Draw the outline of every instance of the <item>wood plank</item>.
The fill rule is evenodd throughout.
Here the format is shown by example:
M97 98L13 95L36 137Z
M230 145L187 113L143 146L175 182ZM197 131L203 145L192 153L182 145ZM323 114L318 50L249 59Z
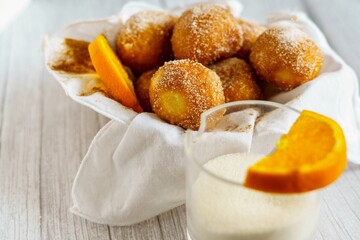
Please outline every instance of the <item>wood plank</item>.
M347 170L337 183L324 191L324 205L322 212L321 224L319 226L319 234L325 239L333 240L338 239L360 239L360 189L359 185L360 175L360 166L349 164ZM327 37L330 44L349 65L353 67L359 77L360 71L360 64L358 60L360 57L360 50L357 39L360 35L360 20L357 15L360 11L360 2L355 0L347 1L345 5L343 2L334 0L326 1L322 0L310 1L304 1L308 14L317 24L322 30Z
M162 234L164 240L182 240L186 238L186 216L185 205L179 207L165 213L159 216L158 215L161 230Z
M0 74L0 135L1 137L2 122L3 118L3 114L5 103L5 99L8 79L9 69L9 65L11 49L15 46L11 43L11 35L13 31L13 29L11 26L6 28L0 34L0 65L1 69ZM0 145L0 152L1 150L1 143Z
M41 181L42 239L110 239L109 228L105 225L96 224L71 214L68 210L72 204L71 199L71 190L72 184L82 158L85 154L92 139L106 120L99 117L99 115L93 111L77 104L65 96L64 92L59 85L47 72L43 72L43 90L42 94L43 98L43 142L41 172ZM113 13L113 6L106 5L97 2L97 6L90 2L87 5L82 2L56 2L52 3L46 2L39 2L37 11L43 11L46 9L46 26L43 33L50 33L69 23L83 19L103 17ZM39 21L45 21L42 17Z
M8 187L4 183L5 179L9 177L7 173L8 171L8 165L7 161L2 159L2 148L4 148L4 141L2 136L4 110L8 77L9 64L10 58L10 53L13 46L11 43L11 38L12 28L8 27L3 32L0 36L0 54L0 65L2 70L0 72L0 184L0 202L0 236L7 236L8 225L6 222L11 216L10 210L7 206L9 200L5 198L9 195Z
M85 154L91 140L95 135L99 128L99 123L97 114L89 109L78 105L66 97L59 85L46 73L44 73L44 93L43 136L43 145L41 171L41 186L42 234L43 239L55 239L56 237L60 239L109 239L109 234L107 226L95 224L74 215L67 211L72 204L71 199L71 190L72 184L82 158ZM62 104L55 104L61 99Z
M68 209L71 205L71 200L70 196L71 186L82 156L85 152L90 140L96 133L99 127L97 114L74 103L69 99L65 95L60 87L55 81L43 68L43 61L41 57L36 63L37 65L36 69L42 70L41 77L43 86L41 93L38 95L42 97L42 111L41 115L42 121L42 129L41 174L41 221L42 231L40 236L44 239L109 239L107 227L91 223L84 220L69 213ZM35 19L32 24L37 20L43 27L41 34L37 35L38 41L42 35L50 31L55 28L59 28L58 23L59 16L64 9L59 6L40 2L34 5L31 14L43 17ZM45 16L41 14L45 9L47 14ZM61 21L66 21L67 17L63 17ZM39 45L39 42L34 47Z
M26 49L30 45L34 45L38 39L31 38L32 34L38 34L38 30L29 26L32 18L28 15L23 15L10 26L1 37L1 42L5 44L1 48L2 61L7 61L0 67L4 72L1 73L1 84L4 88L0 90L2 96L1 97L2 120L0 142L1 147L0 158L0 233L1 239L40 239L40 206L39 195L40 191L39 178L39 166L41 143L41 121L40 116L41 108L39 91L41 84L39 73L38 71L31 72L26 70L32 69L35 67L32 63L36 54L36 49ZM24 39L26 39L28 45L24 44Z
M304 2L309 14L317 23L319 27L323 30L327 37L330 44L344 59L349 65L353 67L358 76L360 76L360 49L358 41L360 34L360 20L359 16L360 8L360 1L356 0L349 0L345 2L337 0L306 0Z
M341 239L360 239L360 190L359 186L360 174L360 166L352 164L349 164L348 168L338 181L324 191L322 215L320 220L319 229L320 234L326 239L332 240Z
M71 202L70 193L72 182L81 160L97 130L109 120L75 103L67 98L58 84L43 70L41 57L39 53L41 35L50 33L69 23L83 19L103 17L111 15L120 10L122 3L91 1L86 2L82 1L52 1L36 0L27 12L10 27L5 32L10 34L0 36L0 198L0 239L80 239L184 239L186 226L185 210L183 206L139 224L127 227L110 227L89 222L68 212ZM339 181L324 192L324 202L317 239L359 239L360 191L358 184L360 177L360 166L350 165L347 172ZM321 25L325 33L338 41L331 42L335 48L342 48L345 56L356 67L358 74L360 68L357 64L360 48L349 51L342 46L349 46L348 38L355 47L355 38L351 34L357 25L356 9L348 16L345 3L339 8L311 11L313 19L325 25L329 19L325 17L339 11L339 15L334 21L345 24L356 20L354 28L342 28L344 37L337 38L338 30ZM258 0L244 1L244 16L265 19L265 14L272 10L282 8L284 1L274 1L270 3ZM285 3L288 8L304 9L299 0ZM313 1L311 6L324 5L324 1ZM161 0L155 4L166 3L175 3L172 1ZM27 40L25 46L23 39Z
M158 219L159 218L155 217L151 219L134 225L129 226L117 227L110 227L111 239L124 240L130 239L139 240L162 240L163 238Z
M107 227L103 225L99 225L69 214L63 214L69 208L71 203L69 194L72 182L77 170L79 162L84 155L91 140L98 129L94 126L101 127L109 120L99 115L88 109L81 108L81 112L86 112L86 114L79 114L79 106L68 99L62 104L54 109L54 99L61 99L65 97L61 90L56 90L53 83L48 83L47 89L53 89L46 96L44 111L49 114L43 118L48 119L49 123L44 122L44 129L48 125L61 125L56 134L52 133L44 138L54 140L49 142L59 142L58 144L47 146L49 156L43 158L53 159L51 169L61 169L66 168L67 176L63 176L63 171L43 174L47 177L56 175L55 179L51 181L53 185L47 188L47 192L48 196L44 196L45 201L53 200L61 198L64 200L54 204L45 203L43 207L48 211L49 219L45 220L48 230L43 230L43 238L50 239L56 236L61 236L68 239L152 239L162 239L158 221L156 217L151 220L135 225L128 227ZM87 14L80 14L85 10L71 5L71 11L82 11L77 17L81 19L103 17L114 14L115 5L111 4L106 4L108 5L95 7L92 5ZM55 112L65 112L65 115L61 118L53 116ZM92 15L95 9L106 9L106 11ZM87 129L94 130L91 134L86 133ZM69 6L65 6L64 12L70 10ZM61 206L60 211L51 206ZM58 96L54 96L54 91L57 91ZM62 17L62 21L67 21L68 19ZM79 136L73 132L80 131ZM43 167L42 173L48 170ZM65 187L61 186L61 183L66 183ZM70 16L77 16L71 12ZM48 179L43 182L47 182L52 179ZM89 233L93 229L91 237ZM44 146L48 143L44 141ZM54 187L58 191L53 191ZM63 193L64 197L59 195ZM64 160L67 161L64 165Z

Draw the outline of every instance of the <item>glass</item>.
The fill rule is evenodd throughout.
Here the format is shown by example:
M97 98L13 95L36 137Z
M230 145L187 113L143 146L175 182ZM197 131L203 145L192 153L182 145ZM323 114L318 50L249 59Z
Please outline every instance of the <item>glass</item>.
M273 194L250 189L243 186L243 181L248 167L263 156L271 153L281 135L286 134L299 115L299 111L281 104L264 101L240 101L221 105L204 112L201 117L201 125L198 132L187 131L185 139L185 150L187 155L186 186L187 195L186 204L188 239L195 240L304 240L313 239L318 219L320 193L315 191L299 194Z

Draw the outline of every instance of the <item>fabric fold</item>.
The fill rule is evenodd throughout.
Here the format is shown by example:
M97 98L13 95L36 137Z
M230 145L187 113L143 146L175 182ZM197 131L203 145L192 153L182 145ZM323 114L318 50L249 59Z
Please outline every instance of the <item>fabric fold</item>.
M101 105L96 105L103 96L98 96L95 102L89 98L87 104L97 111L114 119L101 129L92 142L90 147L82 162L74 182L72 191L73 205L71 211L76 214L95 222L112 225L128 225L142 221L185 203L185 157L183 141L184 129L164 122L152 113L128 114L123 109L113 108L105 102ZM285 104L299 110L308 109L328 116L336 120L343 128L346 138L348 149L348 160L360 164L360 101L358 80L353 70L332 50L323 34L303 12L289 13L277 13L270 16L269 26L286 25L303 29L321 48L325 57L324 67L317 78L291 91L277 94L268 100ZM227 147L238 146L247 147L251 139L250 135L237 136L230 134L219 136L219 141L229 141L222 144ZM269 138L273 136L264 136L264 146ZM72 86L63 84L64 89ZM105 110L100 107L108 106ZM79 98L79 103L84 100ZM280 125L284 121L278 121ZM246 120L251 123L251 119Z

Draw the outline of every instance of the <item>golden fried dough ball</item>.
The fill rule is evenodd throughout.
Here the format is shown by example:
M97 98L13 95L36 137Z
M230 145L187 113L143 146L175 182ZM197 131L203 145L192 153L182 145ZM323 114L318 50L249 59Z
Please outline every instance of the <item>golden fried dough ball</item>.
M254 72L251 66L243 60L234 57L219 62L209 67L218 74L222 83L225 98L225 102L229 102L241 100L254 100L262 98L261 90L256 81L256 77Z
M303 32L297 28L281 27L275 27L267 30L258 37L252 48L250 56L250 61L256 72L261 79L273 84L280 89L286 91L290 90L302 84L315 78L320 72L323 62L323 56L321 51L317 45Z
M232 56L239 50L243 41L241 28L229 10L214 4L199 4L183 13L180 17L175 25L171 41L175 58L180 59L190 59L201 63L205 65L210 64L218 60Z
M175 23L176 19L168 13L159 11L142 11L135 14L128 19L120 30L117 40L117 48L121 61L135 72L140 73L147 71L160 66L166 61L170 60L172 56L171 42L170 41L173 27Z
M237 53L236 56L243 59L248 59L250 54L252 45L253 45L256 40L266 29L264 26L251 22L243 20L244 19L238 19L238 23L239 23L243 31L243 36L244 40L242 45L240 49Z
M151 106L154 112L161 118L169 123L178 125L186 129L198 130L200 123L200 116L204 111L223 103L224 103L224 96L220 79L215 72L205 67L201 64L191 60L176 60L168 62L157 71L152 78L149 90Z
M152 112L152 108L150 103L149 90L151 79L156 71L157 71L157 69L153 69L144 73L139 77L135 83L135 88L136 94L141 106L145 112Z
M262 93L263 99L267 100L278 94L282 92L280 89L269 83L264 81L258 81L258 84L260 88Z

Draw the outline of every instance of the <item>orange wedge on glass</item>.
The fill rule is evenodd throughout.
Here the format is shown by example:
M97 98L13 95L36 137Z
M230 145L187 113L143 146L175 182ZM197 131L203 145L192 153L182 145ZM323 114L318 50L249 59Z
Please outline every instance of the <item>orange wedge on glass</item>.
M137 112L142 112L142 108L140 106L137 98L135 93L133 84L126 71L124 67L109 44L107 40L104 35L99 35L94 41L90 43L89 48L90 57L96 71L102 81L106 87L113 98L125 106L131 108Z
M345 169L347 160L346 153L346 144L343 132L340 126L333 120L325 116L310 111L304 110L295 122L288 133L282 136L277 144L277 149L270 155L262 159L248 169L246 179L244 185L250 188L268 192L281 193L299 193L318 189L328 185L337 179Z

